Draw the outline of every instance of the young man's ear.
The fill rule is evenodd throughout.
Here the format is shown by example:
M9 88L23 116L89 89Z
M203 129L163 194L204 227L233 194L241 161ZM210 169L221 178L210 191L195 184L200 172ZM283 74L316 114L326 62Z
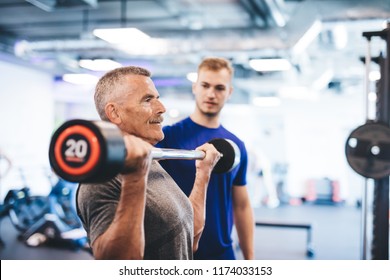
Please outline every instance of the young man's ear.
M227 96L227 100L229 100L231 97L233 93L234 89L231 85L230 88L228 90L229 92Z
M105 107L105 111L106 115L111 122L118 125L119 124L121 123L121 119L116 104L112 103L108 103Z
M195 95L195 92L196 82L193 82L192 85L192 94Z

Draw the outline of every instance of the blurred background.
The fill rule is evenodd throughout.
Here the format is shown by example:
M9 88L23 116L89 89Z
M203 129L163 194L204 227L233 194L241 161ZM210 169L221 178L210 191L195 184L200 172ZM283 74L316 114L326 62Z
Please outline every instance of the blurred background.
M364 62L368 47L368 39L362 36L363 32L384 30L390 17L390 0L166 0L135 1L128 0L0 0L0 148L2 155L0 163L0 200L4 201L11 190L29 189L21 195L50 197L59 180L51 171L48 160L48 147L52 132L65 121L73 118L98 119L93 100L94 87L99 77L108 70L124 65L138 65L149 69L166 108L165 125L189 116L194 106L191 86L199 61L205 56L221 56L230 59L235 67L234 94L222 113L222 124L244 140L249 153L248 187L257 222L304 224L303 228L296 227L256 226L256 256L260 259L361 259L361 234L362 192L367 181L349 167L345 154L345 142L351 131L375 115L375 94L367 95L367 86L374 85L381 77L378 64L373 63L368 74ZM32 236L14 226L21 220L9 218L9 209L4 209L0 231L4 243L0 253L2 259L69 259L88 259L92 256L78 243L69 250L28 245L24 244ZM387 52L385 41L374 36L371 41L369 51L373 57ZM71 201L75 186L60 188L63 196ZM310 247L306 237L311 233ZM369 197L373 188L368 183Z

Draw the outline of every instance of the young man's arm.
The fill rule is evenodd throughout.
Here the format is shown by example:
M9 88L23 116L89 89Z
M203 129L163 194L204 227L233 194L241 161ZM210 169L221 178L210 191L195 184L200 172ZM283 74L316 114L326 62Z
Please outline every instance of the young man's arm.
M233 203L234 219L239 241L240 247L243 253L244 259L249 260L254 259L254 224L255 226L253 210L251 206L246 186L233 186Z

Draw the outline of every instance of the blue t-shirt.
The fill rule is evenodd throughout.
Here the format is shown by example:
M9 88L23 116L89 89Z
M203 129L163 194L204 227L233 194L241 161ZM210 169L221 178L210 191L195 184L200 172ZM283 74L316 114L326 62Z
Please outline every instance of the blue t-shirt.
M246 185L247 158L247 152L244 143L237 137L222 126L222 125L217 128L209 128L196 124L189 117L173 125L163 127L165 138L155 146L162 148L168 148L192 150L215 138L222 138L229 139L235 142L239 148L241 153L240 164L228 173L218 174L213 173L210 180L207 192L206 205L206 224L199 243L199 247L194 256L195 259L235 259L231 236L233 224L232 185L242 186ZM195 160L161 160L160 163L163 167L172 177L187 196L189 196L193 187L195 176Z

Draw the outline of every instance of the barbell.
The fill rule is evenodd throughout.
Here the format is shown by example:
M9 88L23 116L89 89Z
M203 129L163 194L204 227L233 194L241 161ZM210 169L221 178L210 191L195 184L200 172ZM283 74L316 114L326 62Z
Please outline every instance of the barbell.
M89 183L106 181L119 173L123 170L126 156L126 149L123 137L121 131L115 124L104 121L92 121L77 119L73 119L65 122L54 132L50 142L49 153L49 158L50 164L56 174L65 180L72 182L89 182ZM222 155L222 156L213 169L213 173L224 173L229 172L237 166L240 162L240 151L238 147L232 140L220 138L209 140ZM153 148L151 152L151 158L158 160L188 160L203 159L205 155L204 151L193 150Z

